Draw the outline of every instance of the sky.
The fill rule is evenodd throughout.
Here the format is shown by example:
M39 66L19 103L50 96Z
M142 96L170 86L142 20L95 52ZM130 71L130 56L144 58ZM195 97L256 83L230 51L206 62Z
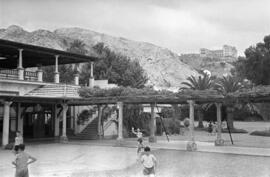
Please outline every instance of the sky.
M262 41L264 36L270 34L270 0L0 0L0 28L6 28L11 25L18 25L29 31L33 31L39 29L46 29L52 31L58 28L71 27L79 27L119 37L124 37L132 40L148 42L167 48L179 54L186 53L199 53L199 48L219 49L225 44L236 46L240 55L243 55L244 50L250 46Z

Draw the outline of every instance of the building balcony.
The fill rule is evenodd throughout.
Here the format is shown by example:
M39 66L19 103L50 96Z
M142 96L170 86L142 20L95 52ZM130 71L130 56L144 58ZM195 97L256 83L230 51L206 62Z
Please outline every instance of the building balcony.
M33 81L38 81L38 72L40 71L35 72L29 71L24 71L24 69L21 73L20 70L21 69L0 69L0 79L7 80L16 80ZM21 78L23 79L20 79Z

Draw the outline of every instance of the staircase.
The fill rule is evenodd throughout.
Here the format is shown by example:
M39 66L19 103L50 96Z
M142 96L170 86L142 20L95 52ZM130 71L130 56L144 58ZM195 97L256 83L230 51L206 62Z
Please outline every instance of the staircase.
M69 137L70 139L87 140L93 140L98 139L98 118L96 117L92 122L87 125L83 131L78 134L74 136Z

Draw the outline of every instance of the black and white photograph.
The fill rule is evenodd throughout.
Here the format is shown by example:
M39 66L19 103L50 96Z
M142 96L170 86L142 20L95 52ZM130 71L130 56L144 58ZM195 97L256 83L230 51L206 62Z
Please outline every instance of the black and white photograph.
M0 0L0 177L270 177L270 0L37 0Z

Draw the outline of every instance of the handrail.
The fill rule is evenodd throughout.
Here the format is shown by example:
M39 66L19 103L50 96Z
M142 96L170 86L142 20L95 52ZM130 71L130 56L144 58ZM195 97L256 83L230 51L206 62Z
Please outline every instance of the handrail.
M1 71L0 69L0 74L4 74L13 75L18 75L18 70L15 69L11 70L6 69L2 69Z
M27 80L33 81L37 81L37 73L36 72L28 71L24 71L24 79Z
M0 78L3 79L7 79L14 80L18 79L18 70L14 69L10 70L11 69L0 69Z
M33 77L37 77L37 73L36 72L28 71L24 71L25 73L24 72L25 76Z

